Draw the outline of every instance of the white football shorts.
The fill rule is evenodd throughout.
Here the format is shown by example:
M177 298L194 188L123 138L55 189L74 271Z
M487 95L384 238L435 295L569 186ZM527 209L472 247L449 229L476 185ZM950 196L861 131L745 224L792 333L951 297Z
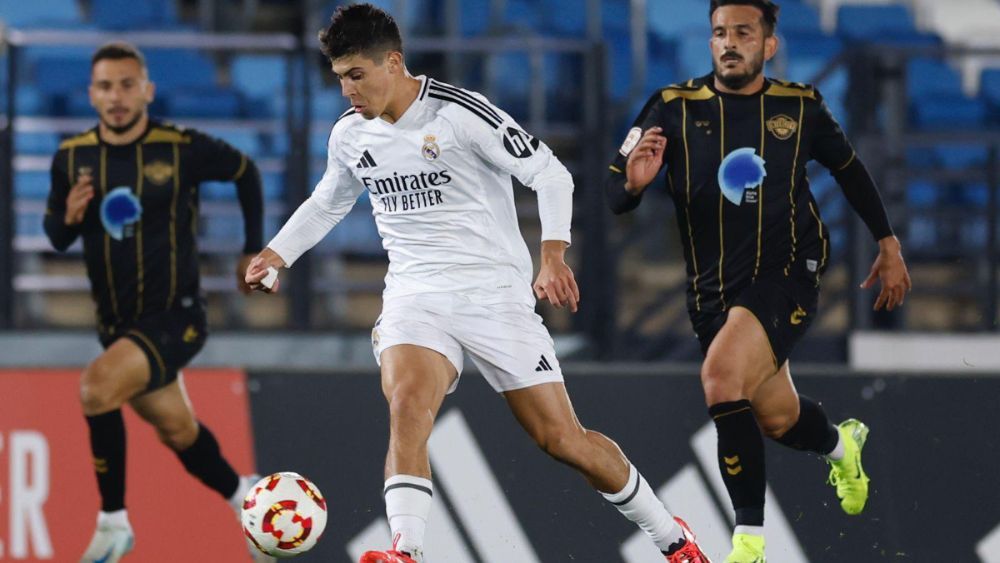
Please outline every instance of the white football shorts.
M551 382L563 382L563 375L554 351L554 343L540 316L527 304L509 303L483 305L472 302L462 295L439 293L429 293L392 298L384 303L382 312L372 331L373 352L379 365L381 353L392 346L406 344L429 348L445 356L454 366L458 374L447 393L454 392L463 369L463 351L469 357L495 391L504 392Z

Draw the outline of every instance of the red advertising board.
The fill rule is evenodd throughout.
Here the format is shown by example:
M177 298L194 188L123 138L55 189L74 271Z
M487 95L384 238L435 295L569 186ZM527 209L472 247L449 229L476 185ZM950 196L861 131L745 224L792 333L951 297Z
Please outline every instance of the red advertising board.
M0 561L78 561L94 529L99 500L91 462L87 429L79 403L79 373L74 371L28 370L0 370ZM174 453L160 443L153 429L125 407L125 420L128 436L126 501L137 544L128 560L150 563L183 561L236 562L249 560L237 518L227 502L187 473ZM214 432L226 457L241 475L253 470L253 445L245 373L237 370L184 370L184 380L198 418Z

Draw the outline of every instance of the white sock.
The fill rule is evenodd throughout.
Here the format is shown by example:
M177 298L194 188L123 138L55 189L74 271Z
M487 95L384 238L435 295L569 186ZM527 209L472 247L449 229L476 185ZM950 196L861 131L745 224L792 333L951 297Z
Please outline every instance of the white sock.
M416 556L422 556L422 549L427 521L433 495L433 486L431 480L409 475L396 475L386 480L384 490L386 512L394 543L394 549Z
M763 526L737 525L734 530L734 534L745 534L759 536L764 536L764 530Z
M122 527L130 527L130 525L127 514L127 509L120 509L120 510L109 512L100 511L98 515L98 525L104 525L121 528Z
M236 490L228 500L231 507L239 513L242 509L244 499L250 488L255 483L250 482L250 476L239 476L239 481Z
M837 443L833 450L827 454L826 453L826 458L832 461L838 461L842 460L845 454L845 448L842 436L838 429L838 438Z
M628 480L625 487L617 493L601 493L604 498L611 503L627 518L638 525L652 540L661 551L666 552L672 544L676 544L684 538L682 529L674 522L673 518L664 505L655 494L647 482L634 466L630 464Z

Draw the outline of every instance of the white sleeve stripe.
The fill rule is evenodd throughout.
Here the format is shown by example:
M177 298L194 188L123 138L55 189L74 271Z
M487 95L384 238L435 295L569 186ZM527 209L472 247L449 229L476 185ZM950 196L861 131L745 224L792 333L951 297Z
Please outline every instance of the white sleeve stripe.
M446 94L431 90L430 97L455 103L463 107L479 117L489 124L494 129L499 129L501 122L496 121L484 114L473 106L464 101Z
M440 93L445 93L450 94L462 99L475 106L487 113L501 123L503 119L497 111L488 103L476 98L467 92L455 87L445 85L435 82L430 88Z

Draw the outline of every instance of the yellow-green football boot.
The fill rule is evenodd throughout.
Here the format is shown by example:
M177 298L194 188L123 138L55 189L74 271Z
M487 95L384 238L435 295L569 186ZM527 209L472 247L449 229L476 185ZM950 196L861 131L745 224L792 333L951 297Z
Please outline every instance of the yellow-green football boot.
M726 559L724 563L766 563L765 552L765 543L764 536L758 535L735 533L732 541L733 545L733 549Z
M844 457L838 461L827 460L831 467L828 483L834 486L842 508L848 515L856 515L861 513L866 503L869 493L869 479L862 468L861 453L869 433L869 428L859 420L851 418L844 421L837 426L842 441L844 445Z

